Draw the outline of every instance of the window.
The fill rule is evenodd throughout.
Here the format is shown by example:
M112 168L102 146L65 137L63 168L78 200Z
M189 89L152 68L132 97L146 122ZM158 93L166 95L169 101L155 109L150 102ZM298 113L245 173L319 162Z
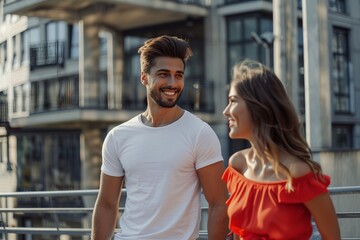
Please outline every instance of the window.
M26 31L24 31L20 33L20 63L23 64L28 61L28 51L29 47L28 38L28 32Z
M344 0L329 0L329 10L332 12L342 13L346 13L346 1Z
M6 155L6 141L5 143L6 138L2 136L0 136L0 163L4 163L5 162L4 160L6 156L5 153Z
M99 36L100 44L100 54L104 56L108 55L107 54L107 36L105 35L101 35Z
M333 148L339 149L340 148L352 148L353 146L353 140L352 142L353 136L353 127L350 125L335 125L332 130L333 142L332 140Z
M37 130L37 132L29 132L16 136L17 144L17 148L18 170L17 174L18 180L18 190L26 191L27 190L37 191L42 190L64 190L79 189L80 187L81 176L80 149L80 133L75 131L61 131L49 133Z
M17 39L17 35L16 35L12 37L12 45L13 55L12 64L13 68L17 68L18 66L18 53L17 55L18 50Z
M36 112L41 110L40 98L41 99L42 99L41 97L40 84L44 82L42 81L38 81L40 82L35 82L31 83L31 89L30 96L31 94L30 111L31 113Z
M28 41L30 46L33 45L39 44L40 42L40 31L38 27L33 27L35 28L30 28L28 31L29 41Z
M22 106L21 110L24 112L28 110L28 106L29 92L29 84L23 84L21 87L21 95L22 99L21 108Z
M108 33L104 31L101 31L99 34L99 40L100 58L100 62L99 62L101 69L105 69L108 68L108 57L107 59L108 53L108 47L109 39L110 37Z
M0 121L1 123L8 122L8 109L7 90L5 90L0 92Z
M332 47L332 52L333 56L332 67L333 89L334 99L334 107L335 113L351 113L350 92L349 65L349 57L348 30L339 28L333 28Z
M13 113L22 112L24 112L28 110L28 106L29 92L29 84L22 84L24 85L15 86L13 90Z
M4 58L5 53L3 49L3 44L5 43L0 43L0 73L3 72ZM0 83L1 85L1 81Z
M63 190L78 189L80 186L81 177L80 170L81 172L80 165L80 138L78 134L72 133L66 133L68 134L53 135L51 140L52 142L51 148L53 149L52 158L53 167L51 169L53 172L53 179L50 180L54 182L53 186L58 190Z
M262 45L257 44L253 38L251 33L254 32L260 35L267 32L272 33L272 16L264 15L260 13L254 13L256 14L233 16L228 18L227 21L228 56L229 70L228 72L231 73L231 69L233 65L242 60L246 58L252 59L260 61L264 63L266 62L266 54L271 54L271 50L269 53ZM228 78L230 82L230 75ZM269 65L272 65L271 61Z
M46 41L49 42L54 42L58 40L62 40L61 41L65 40L66 36L66 26L65 22L57 22L53 21L55 22L50 22L46 24Z
M78 76L74 75L56 79L52 79L41 81L31 83L31 95L30 112L33 113L37 112L41 112L45 110L53 110L78 107L79 101L79 93Z
M71 24L73 25L68 25L69 43L69 48L68 46L69 51L68 56L72 59L78 59L79 55L79 29L77 24Z
M38 27L35 27L28 30L28 37L29 37L28 41L30 52L29 54L30 58L30 63L32 66L37 65L38 62L41 57L41 51L38 51L38 49L40 42L40 31Z
M299 111L303 117L305 114L305 89L304 64L304 47L303 30L302 23L301 19L298 23L298 56L299 72L298 76L299 76L298 84L299 90L298 89L299 105Z
M45 64L52 64L57 62L58 60L58 56L63 56L63 42L65 41L66 37L66 31L67 25L63 22L57 22L53 21L55 22L50 22L46 24L46 45L44 51L46 62Z
M13 113L16 113L18 110L18 102L19 100L18 87L14 87L13 92Z
M4 41L4 42L0 44L0 63L1 67L0 71L1 69L4 73L6 71L7 59L8 59L7 56L7 41Z

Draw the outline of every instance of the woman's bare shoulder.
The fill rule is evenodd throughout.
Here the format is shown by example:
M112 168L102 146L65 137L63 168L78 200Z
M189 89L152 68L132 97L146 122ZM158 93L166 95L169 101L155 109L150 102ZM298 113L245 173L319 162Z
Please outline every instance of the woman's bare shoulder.
M286 160L285 162L284 160L284 164L289 170L291 175L295 178L303 176L311 172L311 168L310 167L307 163L303 161L299 158L295 156L288 156Z
M229 165L230 165L238 171L242 173L246 169L247 165L246 160L249 150L250 149L245 149L234 153L229 159Z

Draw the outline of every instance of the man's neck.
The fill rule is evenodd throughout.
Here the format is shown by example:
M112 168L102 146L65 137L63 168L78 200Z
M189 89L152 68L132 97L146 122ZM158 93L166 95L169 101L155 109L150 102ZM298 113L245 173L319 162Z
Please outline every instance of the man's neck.
M174 122L183 116L184 110L179 107L180 106L176 106L172 108L164 108L156 109L156 110L148 108L141 114L141 118L143 123L148 126L155 127L159 127L168 125Z

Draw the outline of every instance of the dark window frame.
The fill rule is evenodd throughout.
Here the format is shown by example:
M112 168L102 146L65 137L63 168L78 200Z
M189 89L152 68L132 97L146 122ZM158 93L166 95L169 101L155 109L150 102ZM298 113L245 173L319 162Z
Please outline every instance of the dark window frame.
M330 12L340 13L343 14L347 14L347 7L346 0L329 0L328 5L329 3L328 7Z
M266 59L264 47L256 43L254 39L250 37L250 32L245 32L244 21L252 18L256 20L255 27L256 29L251 30L259 35L267 31L273 32L272 25L273 24L269 25L271 29L262 29L262 21L268 21L272 23L272 14L265 12L253 12L244 14L227 16L226 20L227 40L227 57L228 67L227 67L229 75L228 78L228 83L230 83L231 77L231 68L233 67L234 63L240 60L244 60L244 58L247 58L246 53L247 46L251 45L255 46L256 50L256 58L252 60L257 60L261 62L265 63ZM230 25L232 21L238 21L241 20L241 29L240 31L241 37L235 40L230 40L235 38L230 35L232 31L230 31ZM235 46L239 46L241 52L236 55L239 56L244 56L236 59L238 60L232 61L231 56L230 49ZM273 46L270 46L270 60L271 58L270 66L273 66Z
M331 73L332 81L333 107L335 115L348 114L352 114L351 103L350 73L350 63L349 40L349 30L344 28L337 27L333 27L332 36L332 75ZM342 46L341 44L345 44Z
M347 125L341 124L343 125L338 124L334 124L332 127L332 147L335 149L349 149L353 148L354 141L353 140L353 132L354 130L353 125Z

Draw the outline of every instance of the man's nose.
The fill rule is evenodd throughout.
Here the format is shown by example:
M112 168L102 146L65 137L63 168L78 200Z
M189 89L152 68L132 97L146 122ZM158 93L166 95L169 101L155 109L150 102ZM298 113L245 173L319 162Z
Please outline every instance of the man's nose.
M176 80L175 75L170 75L168 80L168 84L172 85L173 84L177 81Z

